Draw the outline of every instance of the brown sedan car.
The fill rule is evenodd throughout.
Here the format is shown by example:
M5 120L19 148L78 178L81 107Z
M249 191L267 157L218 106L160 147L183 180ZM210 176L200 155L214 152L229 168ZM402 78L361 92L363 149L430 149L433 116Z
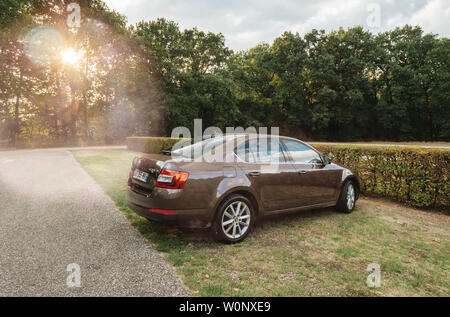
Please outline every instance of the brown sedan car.
M248 135L226 135L207 139L180 149L159 154L152 154L136 157L133 161L128 182L127 195L128 206L138 214L152 221L162 222L170 225L189 228L212 228L216 237L224 241L235 242L242 241L249 233L257 218L301 210L334 206L340 211L347 213L352 212L359 195L359 180L351 171L331 162L329 158L303 142L289 137Z

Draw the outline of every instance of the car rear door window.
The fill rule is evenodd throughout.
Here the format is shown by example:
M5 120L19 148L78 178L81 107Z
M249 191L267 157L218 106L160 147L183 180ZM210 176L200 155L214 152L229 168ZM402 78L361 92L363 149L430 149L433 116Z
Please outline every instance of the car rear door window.
M270 139L258 138L258 140L254 139L249 141L250 150L253 154L257 163L282 163L286 161L283 152L282 147L278 139L275 142Z
M236 148L235 151L236 155L242 160L248 163L259 163L263 164L270 163L281 163L286 162L282 147L279 141L272 143L270 139L255 138L247 141ZM275 147L274 151L271 149Z
M243 161L249 163L254 163L256 162L253 155L250 150L249 144L248 140L240 145L235 149L235 154Z
M284 139L283 142L291 157L294 163L307 164L321 163L322 161L320 155L315 151L313 149L302 143L297 141Z

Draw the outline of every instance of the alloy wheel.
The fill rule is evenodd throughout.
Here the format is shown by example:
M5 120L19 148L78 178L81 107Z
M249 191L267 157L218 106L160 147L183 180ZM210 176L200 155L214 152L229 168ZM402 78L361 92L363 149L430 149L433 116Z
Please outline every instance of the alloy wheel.
M355 192L354 187L351 183L348 185L347 192L347 206L349 210L352 210L353 206L354 208L355 198Z
M230 239L237 239L243 236L248 230L250 225L251 215L250 208L245 202L241 201L235 201L228 205L224 212L222 216L221 223L222 229L225 235Z

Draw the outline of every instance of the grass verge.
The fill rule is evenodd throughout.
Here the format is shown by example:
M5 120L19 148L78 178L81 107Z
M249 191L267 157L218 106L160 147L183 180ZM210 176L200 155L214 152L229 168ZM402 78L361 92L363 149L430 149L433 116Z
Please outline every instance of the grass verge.
M226 245L211 240L203 233L187 233L150 222L127 209L125 197L126 183L132 159L136 153L125 150L81 150L72 152L83 167L113 200L133 226L154 245L157 250L163 252L193 293L202 296L441 296L449 296L450 280L449 273L450 246L449 217L441 214L430 214L412 209L398 208L391 204L386 206L380 201L376 202L363 200L359 202L355 211L349 215L337 213L330 209L301 212L280 218L262 221L242 244ZM366 285L367 267L371 263L378 263L381 267L381 288L370 288Z

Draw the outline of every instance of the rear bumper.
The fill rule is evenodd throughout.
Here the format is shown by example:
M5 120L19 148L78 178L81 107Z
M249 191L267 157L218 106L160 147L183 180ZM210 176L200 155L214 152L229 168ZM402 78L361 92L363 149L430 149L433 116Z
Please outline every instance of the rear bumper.
M192 209L174 210L169 208L170 204L165 203L163 199L155 199L150 197L146 197L131 190L128 185L126 197L128 207L139 215L148 219L149 220L165 224L171 226L185 228L209 228L212 224L213 213L207 209ZM151 208L160 212L150 211ZM168 210L170 210L170 213L162 213Z

